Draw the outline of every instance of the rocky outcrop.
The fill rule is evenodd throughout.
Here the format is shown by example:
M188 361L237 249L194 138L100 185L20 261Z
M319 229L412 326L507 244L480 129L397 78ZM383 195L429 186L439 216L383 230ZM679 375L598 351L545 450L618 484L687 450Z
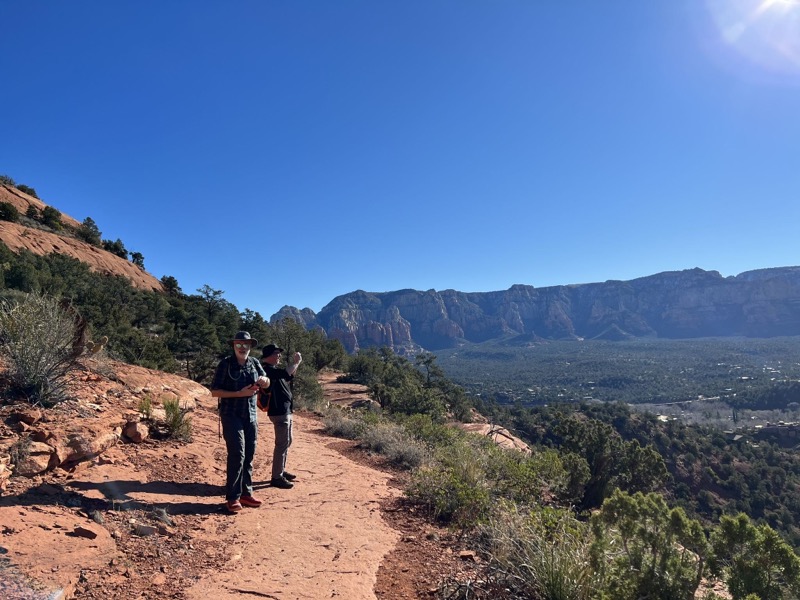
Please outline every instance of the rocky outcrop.
M783 267L746 272L736 276L724 277L717 272L698 269L662 273L632 280L539 288L516 284L506 291L466 293L453 290L435 291L404 290L382 293L358 291L335 298L313 318L305 311L302 322L323 328L329 336L340 340L351 353L363 347L386 345L401 353L413 354L423 349L434 350L493 339L516 337L522 340L562 339L592 339L621 340L639 337L688 338L719 336L769 337L783 335L800 335L800 267ZM292 309L284 306L283 313L288 316Z
M271 323L276 323L286 318L290 318L302 324L309 329L313 328L316 324L316 316L313 310L309 308L299 309L286 305L285 305L269 319Z
M162 291L162 283L156 278L126 259L75 238L28 227L22 224L0 221L0 240L15 254L24 249L38 255L45 255L53 253L63 254L75 258L88 265L90 269L98 273L127 277L135 287L140 289ZM15 206L20 213L24 215L29 205L34 205L40 212L46 206L43 202L12 187L0 184L0 202L7 202ZM81 225L76 220L62 213L61 222L74 229Z

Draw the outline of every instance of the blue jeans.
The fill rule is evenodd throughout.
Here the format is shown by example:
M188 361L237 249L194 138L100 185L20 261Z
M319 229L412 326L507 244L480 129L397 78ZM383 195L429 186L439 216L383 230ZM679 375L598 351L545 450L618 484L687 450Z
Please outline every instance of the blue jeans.
M272 466L272 479L280 478L284 472L289 448L292 442L292 414L286 414L288 415L272 416L268 417L273 424L275 433L275 442Z
M227 455L226 500L231 501L237 500L243 495L252 495L253 489L252 485L253 463L258 434L258 428L257 421L251 421L249 416L242 417L234 415L222 415L221 419L223 434L226 443Z

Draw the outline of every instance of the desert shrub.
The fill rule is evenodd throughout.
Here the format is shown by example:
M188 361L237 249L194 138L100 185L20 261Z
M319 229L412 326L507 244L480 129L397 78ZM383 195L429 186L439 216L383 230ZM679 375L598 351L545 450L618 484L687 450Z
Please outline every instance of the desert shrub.
M497 506L486 523L478 527L477 536L483 553L489 557L489 568L506 589L511 591L513 597L540 598L551 600L587 600L593 596L598 580L590 563L590 531L587 525L577 520L571 512L563 509L540 507L528 512L520 511L513 504L503 503Z
M152 409L153 409L151 396L146 395L140 399L138 406L138 410L144 419L148 420L152 419Z
M470 528L485 519L491 504L491 485L487 478L484 457L479 446L466 439L436 450L431 465L413 472L411 482L406 492L409 498L425 507L435 519L464 528Z
M114 241L108 240L102 240L102 245L103 249L111 253L127 260L129 253L125 247L123 242L118 238Z
M354 440L359 438L365 427L363 421L345 414L340 410L336 409L331 411L323 418L323 422L326 433L338 437Z
M75 233L77 238L96 247L102 247L102 235L95 221L90 217L86 217Z
M385 456L391 463L404 468L416 468L423 464L428 453L425 445L411 437L401 425L390 423L379 423L365 428L359 437L361 446Z
M406 429L412 436L434 447L440 447L449 445L464 437L465 432L455 427L441 423L435 422L431 415L427 414L414 414L416 415L404 416L398 415L397 419Z
M483 520L487 514L491 505L491 498L487 486L479 481L480 472L468 468L464 469L445 468L441 465L420 469L413 474L412 481L406 493L409 498L425 507L433 518L445 523L453 524L463 529L471 528Z
M59 230L62 228L61 215L60 211L47 205L42 212L42 223L47 226L55 230Z
M191 441L192 433L192 418L187 414L189 410L181 408L178 399L166 399L163 403L165 414L165 424L169 437L184 441Z
M41 214L39 210L33 205L29 205L26 211L26 217L33 220L38 220L41 218Z
M6 359L12 386L32 403L50 407L66 399L66 386L76 365L74 345L76 340L77 324L75 315L64 310L56 300L34 292L18 302L3 302L0 306L0 351Z

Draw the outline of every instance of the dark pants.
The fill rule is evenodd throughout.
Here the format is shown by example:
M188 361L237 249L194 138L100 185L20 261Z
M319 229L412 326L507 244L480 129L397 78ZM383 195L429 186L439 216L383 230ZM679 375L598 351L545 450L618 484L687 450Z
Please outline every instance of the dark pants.
M238 499L243 495L252 495L253 460L256 447L258 430L257 421L250 421L249 417L242 417L224 414L221 418L223 433L227 449L227 466L226 499L231 502Z
M273 456L272 471L272 478L275 479L281 476L284 472L289 448L292 442L292 414L277 416L270 416L269 419L273 423L275 435L275 444Z

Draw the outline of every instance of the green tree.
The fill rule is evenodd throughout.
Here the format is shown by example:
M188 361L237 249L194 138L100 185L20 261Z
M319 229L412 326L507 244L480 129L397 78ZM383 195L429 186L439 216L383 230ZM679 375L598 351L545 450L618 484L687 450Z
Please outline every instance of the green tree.
M83 241L97 247L102 247L101 233L95 221L90 217L86 217L79 228L76 231L76 236Z
M122 241L119 238L113 242L109 240L103 240L102 245L103 249L115 255L127 260L128 258L128 252L124 245Z
M144 257L142 253L134 251L130 253L131 262L138 267L144 271Z
M223 297L224 291L215 289L205 283L202 287L197 289L197 291L202 301L206 308L208 321L212 321L215 315L222 305L224 299Z
M800 596L800 559L791 548L772 528L765 524L755 525L746 514L741 513L735 517L726 515L721 517L719 525L712 534L711 541L714 553L711 568L713 573L724 578L734 600L741 600L750 594L756 594L762 600L786 600Z
M711 548L700 522L688 518L681 508L669 509L662 496L654 493L645 495L639 492L632 496L617 489L603 504L599 512L592 516L591 522L594 539L591 552L593 568L602 575L604 592L611 598L645 598L655 600L694 600L695 593L708 569L707 563Z
M164 275L160 280L165 292L170 296L178 296L182 295L182 291L180 287L177 279L173 276Z

